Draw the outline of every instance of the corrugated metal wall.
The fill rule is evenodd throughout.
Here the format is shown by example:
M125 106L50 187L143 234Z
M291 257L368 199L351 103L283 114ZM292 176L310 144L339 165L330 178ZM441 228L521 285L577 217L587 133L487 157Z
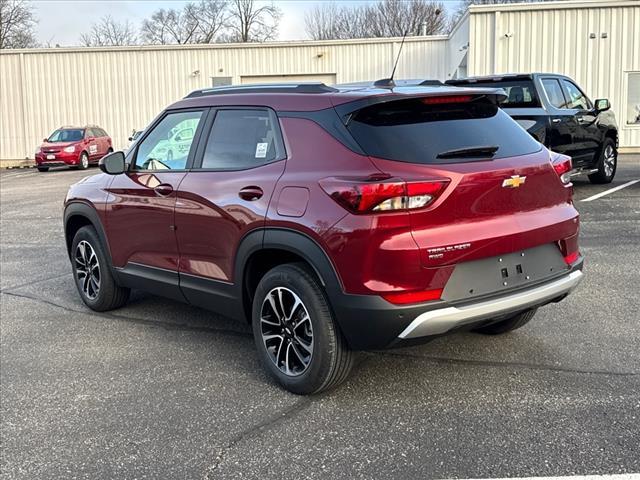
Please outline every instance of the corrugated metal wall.
M562 2L532 5L521 5L481 6L471 8L468 75L484 75L496 73L545 72L557 72L573 77L591 98L609 98L618 121L621 147L640 147L640 125L627 125L627 72L640 70L640 2L636 0L618 1L611 0L596 2Z
M226 45L7 51L0 53L0 159L18 159L31 157L42 138L61 125L96 123L112 134L116 147L125 147L131 130L143 128L164 107L195 89L212 85L211 77L231 77L234 84L240 84L242 77L278 75L322 75L341 83L376 79L389 76L401 39L349 40L348 41ZM592 98L605 97L610 98L620 126L621 145L640 147L640 126L626 125L627 71L640 71L640 0L576 1L537 4L478 6L454 30L451 36L412 38L407 40L395 78L435 78L443 80L464 71L465 55L469 75L511 72L549 71L563 73L575 78Z
M131 130L142 128L167 105L183 97L193 89L212 86L211 76L232 77L234 84L239 84L243 76L313 74L334 75L338 83L371 80L389 76L400 44L399 38L375 40L238 45L184 46L96 49L56 49L4 52L0 54L0 159L32 158L37 145L56 128L62 125L98 124L110 133L117 147L125 147ZM407 39L396 78L446 78L449 70L447 37Z

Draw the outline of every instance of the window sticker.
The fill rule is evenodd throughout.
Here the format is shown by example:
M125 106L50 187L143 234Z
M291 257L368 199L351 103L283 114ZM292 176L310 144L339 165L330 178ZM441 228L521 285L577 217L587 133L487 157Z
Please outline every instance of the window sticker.
M266 143L257 143L256 147L255 158L266 158L267 153L268 149L268 142L264 142Z

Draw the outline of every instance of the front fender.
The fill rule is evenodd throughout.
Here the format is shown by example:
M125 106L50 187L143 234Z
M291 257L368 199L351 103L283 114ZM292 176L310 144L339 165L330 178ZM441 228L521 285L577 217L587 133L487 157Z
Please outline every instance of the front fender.
M72 200L67 202L65 208L63 216L64 231L68 255L70 255L71 245L73 239L72 235L73 231L71 230L78 221L81 224L91 224L95 229L105 250L110 266L112 266L111 252L107 236L101 219L98 213L93 206L82 200Z

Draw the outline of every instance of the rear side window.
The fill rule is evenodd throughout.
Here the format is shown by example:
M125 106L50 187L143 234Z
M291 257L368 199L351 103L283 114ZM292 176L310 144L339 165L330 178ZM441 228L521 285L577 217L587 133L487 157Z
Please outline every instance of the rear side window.
M488 88L501 88L506 92L507 98L500 103L503 107L514 108L531 108L541 106L532 80L522 80L487 82L474 82L469 84L459 85L462 86Z
M543 87L548 98L550 103L557 108L567 108L566 103L559 81L556 79L543 79L542 81Z
M364 151L369 155L381 158L423 164L451 163L472 161L469 155L456 158L451 155L452 151L490 147L494 154L475 159L499 158L522 155L541 150L541 145L503 111L491 102L481 98L465 103L435 104L426 104L420 99L401 100L369 106L357 112L350 120L347 128ZM448 158L437 158L440 155Z
M279 130L275 124L276 116L267 110L240 109L236 110L219 110L216 114L213 125L206 144L202 162L202 169L229 170L239 170L252 168L283 158L283 150Z

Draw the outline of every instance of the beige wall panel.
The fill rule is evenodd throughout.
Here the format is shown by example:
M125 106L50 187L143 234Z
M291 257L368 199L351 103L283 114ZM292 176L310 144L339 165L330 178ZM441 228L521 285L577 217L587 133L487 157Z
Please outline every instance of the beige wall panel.
M336 83L336 74L311 74L303 75L297 74L299 75L279 75L257 76L250 75L241 77L241 84L262 83L293 83L297 82L301 83L308 82L320 82L329 85Z
M212 86L211 76L231 77L234 84L239 84L242 78L287 75L318 76L339 83L378 79L390 75L400 44L399 38L348 41L262 44L79 49L60 49L5 51L0 54L0 119L3 127L0 131L0 159L30 158L43 137L62 125L95 123L108 130L118 148L125 147L131 130L145 127L163 108L194 90ZM448 68L447 36L407 39L398 67L396 78L447 78Z
M10 56L0 56L0 152L21 152L25 150L25 137L24 133L25 125L25 121L23 107L23 99L21 81L22 77L21 72L22 55L12 55Z

